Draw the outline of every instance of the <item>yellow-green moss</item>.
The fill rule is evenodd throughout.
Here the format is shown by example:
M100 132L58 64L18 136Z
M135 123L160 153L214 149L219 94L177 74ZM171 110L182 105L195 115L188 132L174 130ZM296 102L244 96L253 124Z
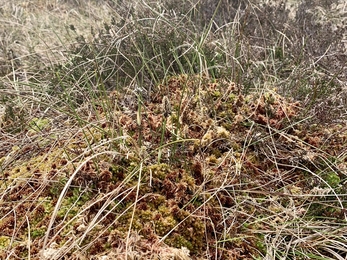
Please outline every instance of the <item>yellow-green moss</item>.
M46 118L33 118L28 124L29 135L31 133L35 133L40 132L49 127L50 125L50 120Z
M0 236L0 250L3 249L7 248L11 241L11 237L5 236Z
M156 233L160 236L162 236L166 235L169 231L173 229L177 223L173 216L167 216L165 217L161 217L154 221L155 225L155 229Z
M151 173L153 178L157 178L161 180L164 180L170 169L170 166L166 164L162 163L163 164L157 164L149 166L148 169Z

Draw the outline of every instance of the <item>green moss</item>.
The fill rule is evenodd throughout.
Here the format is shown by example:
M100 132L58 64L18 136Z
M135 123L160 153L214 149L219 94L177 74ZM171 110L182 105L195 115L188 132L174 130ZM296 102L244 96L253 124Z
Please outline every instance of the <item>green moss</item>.
M211 95L213 96L211 97L218 98L222 96L222 95L220 91L214 91Z
M67 216L69 217L73 217L78 214L81 208L86 202L90 200L92 196L89 192L85 192L81 195L81 190L78 188L72 188L72 195L68 196L68 194L63 201L60 209L58 212L58 216L62 218Z
M212 149L211 154L215 156L216 158L220 158L222 156L222 152L217 148L213 148L215 149Z
M156 233L160 236L164 236L165 235L176 226L177 222L174 218L173 216L167 216L165 217L160 217L154 222L155 224L155 229Z
M34 118L28 123L29 133L33 133L40 132L45 129L49 127L50 123L50 120L48 119L36 118Z
M68 180L68 179L64 177L64 178L59 179L59 181L58 181L52 185L50 186L49 191L50 194L55 197L58 196L59 196L65 185Z
M168 245L178 248L185 247L189 249L192 253L196 253L201 251L204 247L205 235L205 224L199 218L191 217L186 218L184 222L177 227L175 226L180 222L170 216L167 216L165 219L164 226L163 224L159 227L168 228L165 230L165 234L173 228L176 227L173 231L167 238L165 241ZM186 211L182 210L182 217L191 215Z
M148 169L151 173L153 178L157 178L161 180L164 180L167 175L168 174L170 170L170 166L166 164L162 163L163 164L158 164L149 166Z
M7 248L11 241L11 237L5 236L0 236L0 249L4 249Z
M329 172L329 174L328 172L324 178L327 183L333 188L339 187L337 186L340 184L340 180L341 181L339 176L334 172Z
M30 235L32 236L30 237L34 239L37 238L42 237L44 236L46 232L46 228L39 228L37 229L31 230Z
M154 199L149 201L147 204L150 208L155 209L156 209L161 205L165 204L166 203L166 199L165 196L161 195L159 195L157 194Z
M196 248L195 250L194 247L192 243L183 236L176 233L177 234L174 234L170 237L166 239L165 238L165 243L166 243L170 246L178 248L186 247L187 248L192 252L196 252Z
M265 239L264 241L264 236L263 234L259 234L257 239L256 240L255 244L258 250L264 254L266 254L267 250L267 246L264 243Z
M269 92L267 92L263 94L264 99L267 105L271 105L274 104L275 100L275 98L273 94Z

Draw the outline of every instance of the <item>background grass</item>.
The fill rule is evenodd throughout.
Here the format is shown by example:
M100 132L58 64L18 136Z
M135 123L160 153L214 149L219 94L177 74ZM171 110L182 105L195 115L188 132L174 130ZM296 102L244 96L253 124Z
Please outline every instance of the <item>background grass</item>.
M291 1L275 2L239 0L235 1L187 1L180 3L169 0L154 2L136 1L53 1L36 0L1 2L0 112L1 136L0 160L1 180L0 259L105 259L279 259L344 259L346 255L346 154L345 150L346 90L346 14L344 1Z

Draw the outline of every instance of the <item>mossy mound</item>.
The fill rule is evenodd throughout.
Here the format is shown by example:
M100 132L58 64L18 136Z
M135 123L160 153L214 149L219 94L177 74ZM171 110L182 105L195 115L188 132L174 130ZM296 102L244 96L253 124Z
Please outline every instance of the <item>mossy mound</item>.
M340 226L344 218L344 202L338 199L336 192L346 193L343 185L345 161L343 144L347 137L347 129L337 125L326 127L305 124L305 119L300 117L300 104L284 98L272 90L243 94L242 89L233 83L206 77L182 75L168 79L154 91L149 93L130 91L110 93L108 103L112 104L106 112L103 99L99 101L100 107L87 117L88 125L82 129L69 129L69 134L57 142L46 142L44 147L36 148L36 152L26 155L25 147L9 148L0 160L2 167L0 214L0 257L5 258L11 254L23 259L30 254L31 259L105 259L122 259L126 256L141 259L252 259L265 256L269 236L278 232L278 227L285 227L287 231L294 230L301 219L321 220L328 217ZM330 202L328 210L322 210L322 201ZM310 227L302 227L305 234L310 235ZM286 239L294 239L294 234L285 233ZM298 242L298 248L305 248L305 243Z

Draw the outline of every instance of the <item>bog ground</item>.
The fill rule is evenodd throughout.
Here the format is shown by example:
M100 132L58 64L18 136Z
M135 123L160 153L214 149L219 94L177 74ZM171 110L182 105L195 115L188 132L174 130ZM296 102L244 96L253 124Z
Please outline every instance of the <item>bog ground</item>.
M174 1L36 1L0 1L0 49L0 259L275 259L345 259L347 255L346 166L346 31L345 27L346 7L343 1L295 1L268 3L264 1L198 1L178 3Z

